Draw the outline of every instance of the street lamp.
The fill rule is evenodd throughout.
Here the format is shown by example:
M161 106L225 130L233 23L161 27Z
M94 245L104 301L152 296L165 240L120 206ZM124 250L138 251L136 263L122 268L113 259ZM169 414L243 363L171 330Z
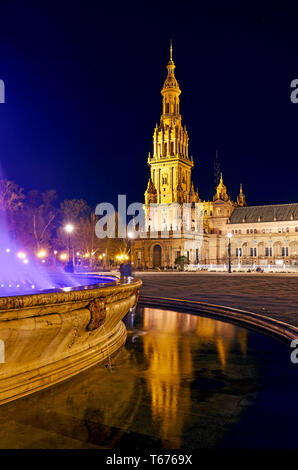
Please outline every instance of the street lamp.
M43 249L42 248L39 252L38 250L37 257L41 259L46 257L47 254L45 250Z
M134 233L131 231L129 231L127 235L128 237L128 246L130 261L132 260L131 255L131 246L132 240L134 237Z
M70 236L74 229L74 226L70 223L69 223L64 226L64 229L68 235L68 262L67 267L66 267L68 272L73 272L74 268L73 265L73 261L71 258L71 249Z
M228 238L228 272L231 273L231 243L232 233L229 233L227 234Z

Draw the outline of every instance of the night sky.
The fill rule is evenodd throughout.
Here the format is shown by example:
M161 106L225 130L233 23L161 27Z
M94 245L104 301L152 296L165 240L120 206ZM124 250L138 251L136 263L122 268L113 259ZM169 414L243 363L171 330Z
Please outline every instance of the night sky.
M298 76L298 9L293 2L266 2L220 1L99 2L58 2L0 1L0 79L4 80L6 88L6 104L0 104L0 160L6 177L15 181L26 189L57 189L60 198L84 198L92 205L105 201L115 202L117 194L127 194L129 201L143 201L149 174L147 155L152 149L153 129L161 114L161 89L166 76L166 66L169 59L169 42L172 37L176 76L182 91L180 109L190 137L190 153L194 158L193 180L202 199L211 199L214 192L214 159L217 148L225 183L234 201L242 181L249 205L298 202L297 178L298 136L298 105L290 102L290 82Z

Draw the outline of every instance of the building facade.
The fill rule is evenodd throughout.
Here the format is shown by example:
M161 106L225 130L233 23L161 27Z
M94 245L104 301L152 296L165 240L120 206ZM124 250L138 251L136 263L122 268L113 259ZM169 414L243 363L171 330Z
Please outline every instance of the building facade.
M298 204L289 204L248 207L241 184L236 202L232 201L224 184L222 174L212 201L201 201L198 190L194 186L191 173L194 166L194 159L189 153L189 136L180 113L180 97L181 91L174 72L175 66L172 56L172 45L170 51L170 59L167 66L167 76L162 89L162 113L159 124L156 124L153 135L153 153L149 153L147 161L150 169L150 175L146 191L144 208L145 226L137 232L131 246L132 260L137 267L147 268L158 267L173 267L178 257L184 256L187 263L196 265L225 264L228 258L228 233L231 234L231 257L233 263L249 265L263 265L298 264Z

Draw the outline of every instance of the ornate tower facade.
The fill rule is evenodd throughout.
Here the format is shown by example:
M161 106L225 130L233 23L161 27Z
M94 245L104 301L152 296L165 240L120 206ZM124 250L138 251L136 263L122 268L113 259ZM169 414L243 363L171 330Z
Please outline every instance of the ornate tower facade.
M145 193L145 203L153 202L169 204L174 203L186 203L199 201L198 193L194 189L191 179L191 171L194 165L193 158L189 156L188 146L189 144L189 139L186 126L182 127L182 120L180 112L180 97L181 91L174 73L175 65L172 56L172 43L170 49L170 59L167 66L168 74L161 91L162 97L162 114L160 120L160 125L156 124L153 135L153 154L148 156L148 164L150 167L150 178L147 189Z

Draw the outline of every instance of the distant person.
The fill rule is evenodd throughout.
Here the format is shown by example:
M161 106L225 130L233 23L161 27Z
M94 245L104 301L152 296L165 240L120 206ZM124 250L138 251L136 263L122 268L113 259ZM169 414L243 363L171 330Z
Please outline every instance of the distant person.
M64 268L64 271L68 273L74 273L74 266L72 262L70 262L66 264Z
M131 277L132 277L132 268L131 263L126 263L124 266L124 276L128 278Z
M125 266L124 263L121 263L119 267L120 277L123 278L125 276L124 271Z

